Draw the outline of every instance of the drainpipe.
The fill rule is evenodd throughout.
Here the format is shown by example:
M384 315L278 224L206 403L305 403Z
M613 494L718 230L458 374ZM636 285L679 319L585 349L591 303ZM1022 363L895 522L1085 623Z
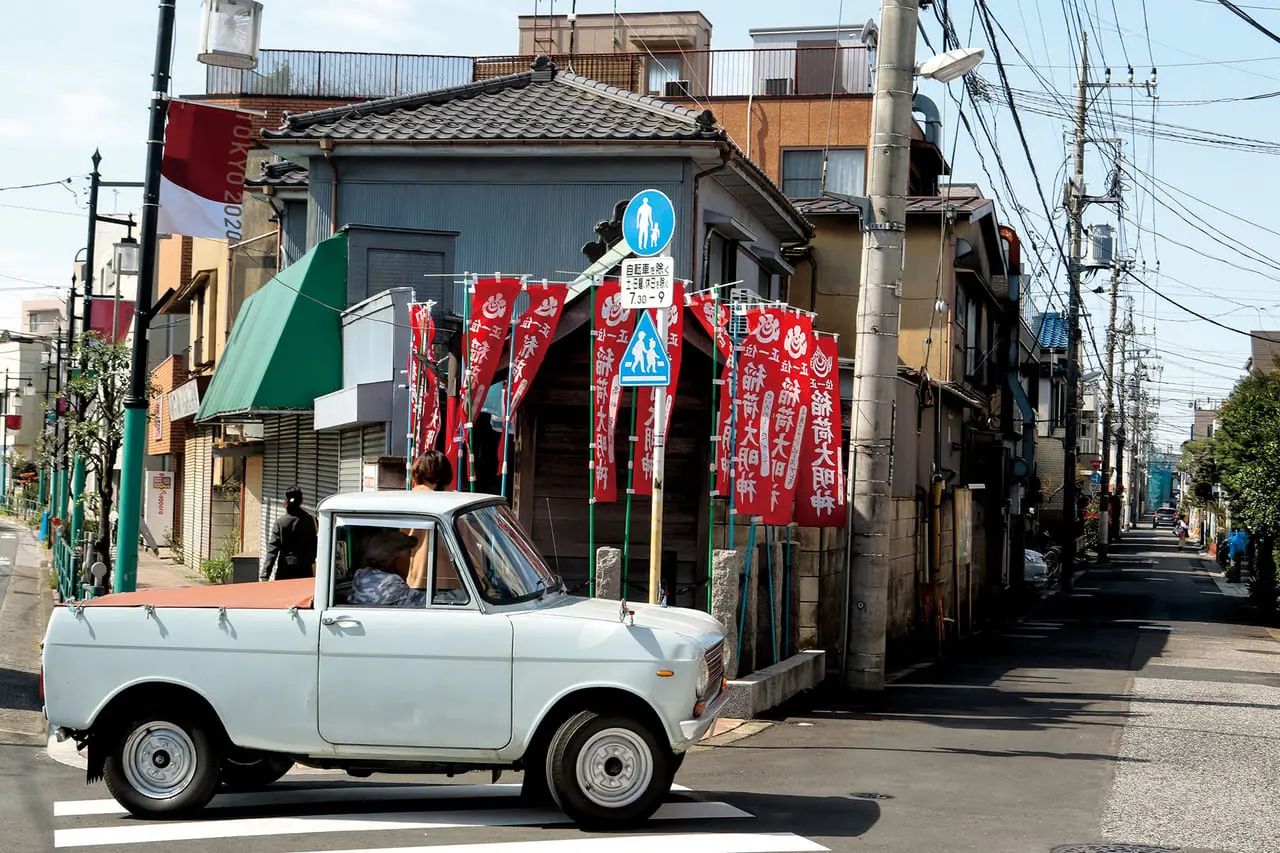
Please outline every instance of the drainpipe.
M728 147L722 147L720 151L721 161L718 165L696 173L693 178L693 243L697 245L698 231L700 224L699 206L700 184L702 179L728 168L730 153ZM697 287L702 290L708 287L707 279L709 275L709 253L712 230L708 229L704 239L701 260L701 271Z
M325 159L330 167L332 175L332 183L330 207L331 237L337 233L337 208L339 175L338 168L332 154L334 146L332 139L320 139L319 143Z
M264 187L264 194L265 200L272 209L275 215L277 223L276 236L276 250L277 274L283 267L283 230L284 212L282 207L276 204L273 198L275 194L275 187Z
M941 146L941 118L939 109L931 99L921 94L917 94L913 96L912 111L921 113L925 116L924 127L925 141Z

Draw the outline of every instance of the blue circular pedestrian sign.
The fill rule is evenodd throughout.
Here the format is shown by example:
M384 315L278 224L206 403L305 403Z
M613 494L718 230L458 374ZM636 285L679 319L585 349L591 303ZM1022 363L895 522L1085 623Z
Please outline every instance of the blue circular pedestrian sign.
M673 204L666 194L656 189L647 189L636 194L627 206L623 221L623 236L631 251L640 256L654 256L666 249L672 238L675 228L675 213Z

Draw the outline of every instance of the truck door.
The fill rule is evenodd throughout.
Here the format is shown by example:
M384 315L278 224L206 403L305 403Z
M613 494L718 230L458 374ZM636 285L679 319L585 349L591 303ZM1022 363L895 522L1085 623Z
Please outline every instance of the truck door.
M319 676L319 733L332 744L465 749L500 749L511 737L513 627L504 615L483 613L454 568L454 559L434 517L347 516L335 518L330 603L321 616ZM399 535L417 539L410 554ZM406 574L418 591L400 581L397 568ZM407 558L414 568L405 573Z

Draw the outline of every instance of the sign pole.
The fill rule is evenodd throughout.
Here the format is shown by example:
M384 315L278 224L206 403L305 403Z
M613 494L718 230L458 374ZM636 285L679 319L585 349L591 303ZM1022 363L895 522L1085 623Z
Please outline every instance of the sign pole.
M665 604L665 595L660 595L662 559L662 536L665 446L665 430L668 394L665 385L655 388L654 398L653 446L649 586L649 604ZM668 334L670 308L664 306L656 310L659 345L665 348Z

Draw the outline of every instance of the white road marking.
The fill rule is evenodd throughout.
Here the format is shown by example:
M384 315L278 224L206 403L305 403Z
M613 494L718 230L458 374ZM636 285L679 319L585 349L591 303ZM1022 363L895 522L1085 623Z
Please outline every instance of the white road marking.
M424 846L370 850L327 851L327 853L545 853L655 853L821 853L830 849L793 833L707 833L567 839L560 840Z
M507 798L519 797L520 783L477 785L422 785L380 786L355 783L340 787L300 788L274 788L256 792L218 795L205 807L206 811L212 809L349 803L353 805L380 802ZM58 801L54 803L54 817L125 815L128 811L112 798L72 801ZM689 792L690 788L680 785L672 785L672 792Z
M1170 626L1158 625L1142 625L1138 626L1140 630L1146 630L1168 632L1172 632L1176 629Z
M7 532L3 533L0 533L0 539L16 539L17 535L11 532Z
M1146 577L1145 580L1151 582L1172 582L1175 580L1173 578L1159 577Z
M1005 633L1000 636L1013 639L1047 639L1049 635L1039 634L1017 633Z
M1082 592L1097 592L1101 591L1101 587L1082 587L1078 586L1073 589Z
M1068 596L1069 598L1076 599L1092 599L1096 596L1086 593L1073 593Z
M175 822L130 823L113 826L54 830L54 848L275 836L299 834L434 829L463 829L488 827L565 825L573 822L561 812L510 809L486 811L376 813L338 817L324 815ZM754 817L749 813L722 802L666 803L652 820L706 820Z

